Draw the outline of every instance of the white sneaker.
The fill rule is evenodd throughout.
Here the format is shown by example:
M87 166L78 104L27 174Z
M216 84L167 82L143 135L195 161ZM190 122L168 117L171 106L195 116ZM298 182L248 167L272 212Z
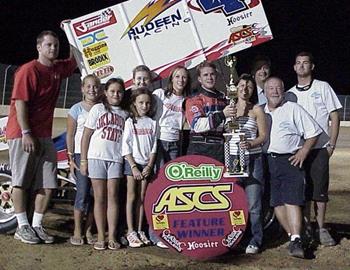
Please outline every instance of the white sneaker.
M132 233L127 234L127 239L129 243L129 247L135 248L139 248L139 247L143 246L143 243L139 238L136 232L134 231L130 232Z
M253 245L248 245L245 251L246 254L255 254L259 253L259 248L257 246Z
M164 249L168 249L169 247L165 245L162 241L158 241L156 244L157 247Z
M140 240L146 245L150 245L151 243L151 242L147 237L144 231L138 231L138 235Z

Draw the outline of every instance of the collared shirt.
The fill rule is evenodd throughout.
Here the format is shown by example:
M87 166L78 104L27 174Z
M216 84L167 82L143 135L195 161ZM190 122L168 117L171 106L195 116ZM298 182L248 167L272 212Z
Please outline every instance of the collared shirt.
M259 105L262 105L267 103L267 101L264 91L264 89L263 89L258 86L257 86L258 102Z
M324 148L328 144L329 138L328 136L329 132L329 116L331 112L342 108L340 102L331 86L326 82L314 79L310 88L310 89L303 91L297 89L296 86L292 87L286 94L286 98L290 101L296 102L304 108L313 118L320 126L323 130L325 134L320 137L314 147L315 148Z
M287 101L273 111L270 111L266 103L264 111L272 117L270 137L267 153L271 153L272 152L281 154L294 153L303 146L304 140L315 137L322 133L322 130L319 126L305 110L299 105L295 103Z

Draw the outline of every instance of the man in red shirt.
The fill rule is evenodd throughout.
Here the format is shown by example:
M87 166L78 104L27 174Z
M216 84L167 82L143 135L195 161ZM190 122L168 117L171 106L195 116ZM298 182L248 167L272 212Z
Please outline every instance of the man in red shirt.
M56 150L51 139L54 109L59 94L59 90L62 79L70 76L76 68L76 62L72 53L68 59L62 60L56 60L59 52L59 42L57 34L51 31L44 31L37 36L37 44L38 58L23 65L16 71L10 107L10 111L6 134L9 146L10 163L12 171L13 200L18 226L14 237L24 243L35 244L41 242L52 243L55 239L46 233L42 226L42 219L48 205L52 190L57 188ZM33 191L34 193L34 212L32 226L29 224L26 211L27 197Z

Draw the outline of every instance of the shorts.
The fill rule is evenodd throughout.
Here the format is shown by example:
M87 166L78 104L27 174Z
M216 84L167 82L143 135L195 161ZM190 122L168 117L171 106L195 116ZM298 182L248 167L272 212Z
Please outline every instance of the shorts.
M323 148L324 149L315 149L311 150L305 162L306 182L306 193L305 191L306 200L309 201L314 200L312 201L328 202L329 177L329 155L327 149Z
M74 171L76 178L76 193L75 197L74 208L83 212L87 213L90 211L93 199L92 193L91 182L90 178L87 176L82 175L79 170L75 169ZM74 154L74 159L77 166L81 165L80 164L80 154Z
M272 207L281 206L285 204L303 206L305 202L305 175L304 170L294 166L290 164L289 158L293 155L289 154L284 154L280 155L268 155L268 160L270 175L270 183L271 193L270 204Z
M124 175L129 176L133 176L132 171L132 170L128 161L126 159L124 162ZM135 163L140 172L144 171L143 170L147 165L148 164L144 165L141 165L137 163Z
M27 153L22 148L22 138L12 139L8 140L9 149L10 163L12 174L12 186L16 187L20 187L24 189L30 189L37 190L42 188L47 189L53 189L57 188L57 153L51 138L37 138L39 147L37 153Z
M88 159L88 173L90 178L93 179L102 179L104 180L109 179L122 178L123 176L123 163L114 162L110 161L95 159Z

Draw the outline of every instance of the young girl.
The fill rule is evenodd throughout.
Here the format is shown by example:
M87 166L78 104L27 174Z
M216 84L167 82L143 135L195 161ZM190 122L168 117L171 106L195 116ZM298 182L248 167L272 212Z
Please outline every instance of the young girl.
M108 248L113 250L120 248L120 244L116 240L116 231L119 209L119 204L117 198L119 190L119 181L123 176L123 159L121 153L121 146L125 120L127 117L127 112L121 109L120 105L122 101L125 89L124 83L121 79L113 78L106 82L102 104L97 104L92 107L86 122L82 138L81 147L81 159L80 166L82 175L88 175L91 179L94 192L94 198L95 202L94 209L94 215L96 223L98 235L97 241L94 245L95 250L102 250L106 249L105 236L105 223L107 217L108 229Z
M159 125L157 137L158 138L157 147L157 154L156 169L158 170L167 162L178 157L180 154L181 147L180 136L184 121L184 114L182 105L185 97L190 93L191 82L189 72L184 66L177 66L171 73L169 77L168 85L166 90L158 89L153 92L156 98L157 103L156 108L156 119Z
M132 72L133 74L133 88L131 89L136 89L142 87L150 87L152 82L152 76L151 71L147 66L143 65L139 65L134 68Z
M133 80L133 84L131 88L125 92L125 99L127 102L130 101L131 95L133 90L134 90L141 87L147 87L151 92L152 88L152 77L151 70L145 65L139 65L134 68L132 72Z
M150 114L152 106L152 95L147 88L142 87L132 91L130 108L132 116L126 121L123 138L122 153L126 160L124 173L127 175L127 199L126 210L128 231L127 238L130 247L141 247L143 244L148 245L150 242L142 229L144 213L144 209L143 202L145 195L147 185L147 181L151 175L153 170L153 166L156 158L156 122L150 118ZM134 220L135 215L135 219L138 232L135 231ZM136 202L136 207L133 206Z
M240 143L240 147L249 153L249 177L241 182L241 183L245 190L247 196L249 209L249 218L251 226L251 231L252 237L246 249L247 254L257 254L261 248L263 235L262 220L262 200L264 180L263 176L262 153L261 145L265 142L267 134L267 128L265 118L265 114L262 108L256 104L258 100L255 81L249 74L242 74L239 79L237 84L238 92L238 99L236 104L237 112L237 121L239 124L240 128L245 134L245 140ZM237 156L239 151L237 147L233 147L231 151L237 151Z
M67 136L66 136L68 155L71 173L76 180L76 186L77 190L75 199L74 210L74 233L69 242L73 245L83 245L84 243L83 235L85 235L88 244L93 244L93 240L91 231L91 227L93 219L93 214L91 205L92 199L90 194L91 186L91 181L88 177L81 174L79 169L80 159L80 144L85 122L89 112L93 105L95 105L100 96L100 79L94 75L87 75L82 82L81 90L83 95L83 100L80 102L72 106L68 113L67 124ZM84 214L87 214L84 230L82 232L82 221Z

